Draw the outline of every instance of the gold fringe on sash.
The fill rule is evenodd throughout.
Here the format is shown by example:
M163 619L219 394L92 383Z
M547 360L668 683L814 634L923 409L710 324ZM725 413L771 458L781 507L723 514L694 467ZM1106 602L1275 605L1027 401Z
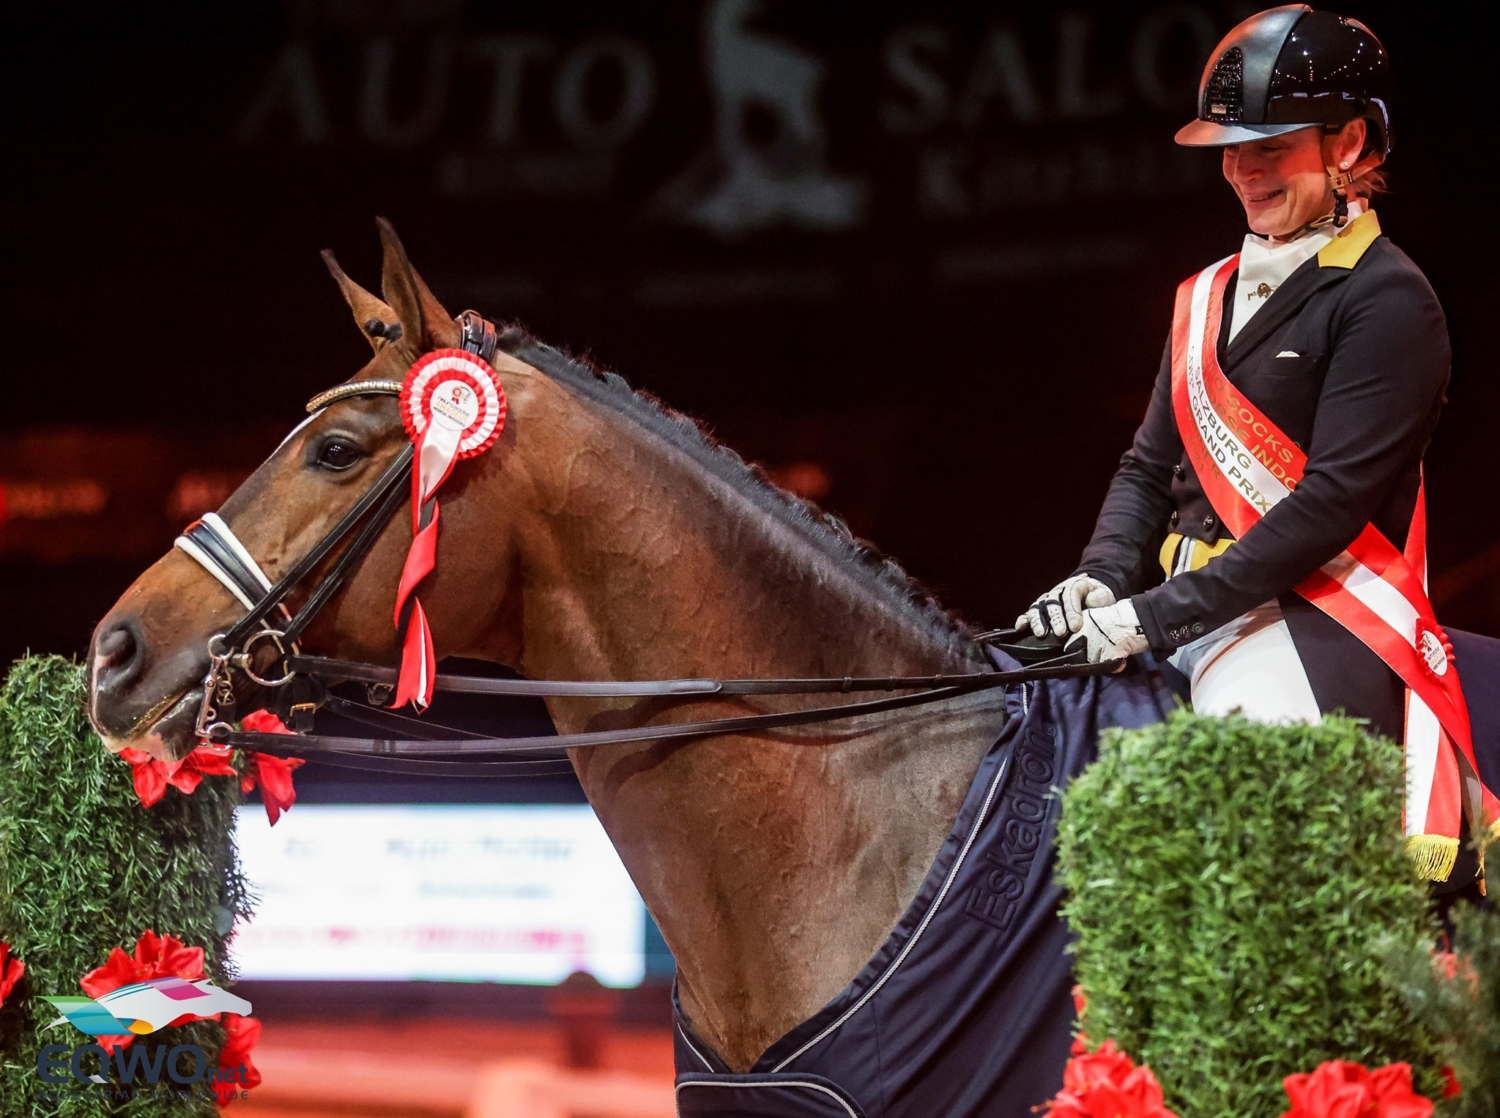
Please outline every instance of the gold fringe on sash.
M1406 852L1413 860L1419 878L1431 881L1446 881L1451 875L1457 860L1459 842L1457 838L1433 834L1423 834L1409 837L1406 842Z

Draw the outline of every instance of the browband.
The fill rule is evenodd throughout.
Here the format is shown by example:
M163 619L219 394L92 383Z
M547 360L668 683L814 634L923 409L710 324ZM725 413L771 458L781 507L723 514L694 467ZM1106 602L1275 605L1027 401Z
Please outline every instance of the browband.
M392 380L367 380L347 382L324 391L313 397L306 405L306 411L310 414L314 414L326 407L341 400L353 397L373 395L389 395L400 396L404 382Z

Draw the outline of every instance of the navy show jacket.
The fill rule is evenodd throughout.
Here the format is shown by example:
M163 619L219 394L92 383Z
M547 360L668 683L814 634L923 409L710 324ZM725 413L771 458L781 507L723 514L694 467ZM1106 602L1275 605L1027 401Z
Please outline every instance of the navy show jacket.
M1422 272L1382 234L1370 211L1294 272L1226 346L1235 282L1230 278L1219 345L1219 360L1228 379L1309 456L1302 482L1235 543L1202 567L1162 582L1158 551L1170 530L1211 544L1229 534L1214 513L1179 437L1172 403L1170 341L1163 358L1146 415L1117 470L1078 568L1111 586L1118 599L1130 595L1151 648L1165 652L1188 643L1289 590L1347 547L1371 521L1398 549L1404 546L1419 486L1421 460L1444 403L1451 352L1443 310Z

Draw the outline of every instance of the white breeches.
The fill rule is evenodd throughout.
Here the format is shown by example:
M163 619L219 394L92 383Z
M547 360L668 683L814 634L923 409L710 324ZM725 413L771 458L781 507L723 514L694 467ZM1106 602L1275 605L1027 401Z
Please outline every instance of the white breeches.
M1278 602L1272 600L1174 652L1168 661L1190 680L1192 708L1199 714L1222 716L1237 710L1254 721L1277 724L1296 723L1320 724L1322 715Z

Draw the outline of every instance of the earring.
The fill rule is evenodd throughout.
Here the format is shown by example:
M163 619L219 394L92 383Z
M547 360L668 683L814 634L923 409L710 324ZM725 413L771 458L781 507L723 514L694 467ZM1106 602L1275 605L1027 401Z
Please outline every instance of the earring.
M1340 163L1340 168L1344 170L1348 169L1350 165L1347 160Z

